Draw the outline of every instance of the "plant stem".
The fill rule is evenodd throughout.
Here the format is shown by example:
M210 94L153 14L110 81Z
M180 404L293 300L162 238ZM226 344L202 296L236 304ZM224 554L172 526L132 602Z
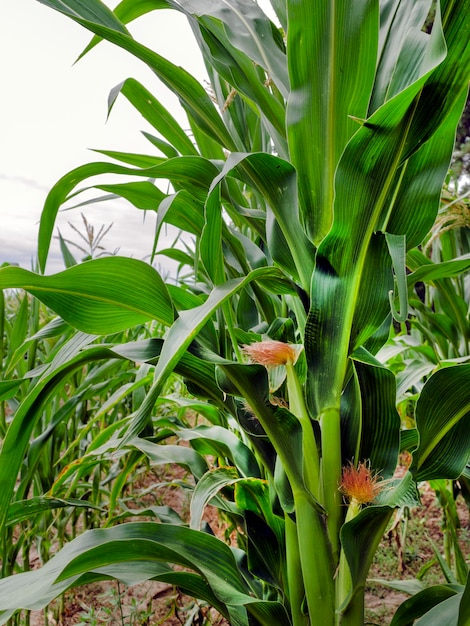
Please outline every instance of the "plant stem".
M291 412L299 419L302 428L303 460L304 480L307 487L313 496L321 502L320 478L319 459L317 446L310 417L307 411L304 398L303 391L292 363L286 363L287 384L289 396L289 407Z
M327 530L321 515L313 506L310 495L304 490L294 490L294 501L296 514L299 551L308 610L311 624L318 624L324 626L332 626L335 622L335 595L334 570L330 544L328 540Z
M352 581L350 571L344 551L341 549L338 572L336 583L336 604L338 612L338 624L346 624L344 620L345 616L341 610L341 608L346 602L352 590ZM346 516L345 523L349 522L357 516L361 509L360 505L354 498L349 505ZM361 621L357 622L348 620L347 623L352 625L355 624L363 624L363 615ZM348 606L347 615L351 617L350 611Z
M302 388L292 363L286 364L287 384L289 395L289 409L299 419L302 429L303 477L309 495L304 489L294 488L294 498L299 555L305 592L311 623L329 625L333 625L335 617L334 582L333 574L334 570L330 541L320 513L314 509L311 496L321 502L319 459L318 451L311 420L306 407ZM300 607L296 607L292 612L296 611L299 619ZM295 591L299 596L299 588Z
M292 626L309 626L309 617L303 613L302 608L305 596L305 591L303 581L297 532L297 527L294 521L285 513L286 558L287 562L287 584L292 621Z
M339 409L334 407L322 411L320 416L322 447L322 457L321 476L323 492L322 499L328 514L327 523L329 539L332 547L334 562L337 563L339 556L339 532L341 525L341 495L339 491L339 487L341 480L342 465L341 458L341 445L340 414Z
M339 612L337 615L337 626L363 626L365 618L364 613L364 598L363 587L362 589L362 593L355 593L347 607L344 613Z

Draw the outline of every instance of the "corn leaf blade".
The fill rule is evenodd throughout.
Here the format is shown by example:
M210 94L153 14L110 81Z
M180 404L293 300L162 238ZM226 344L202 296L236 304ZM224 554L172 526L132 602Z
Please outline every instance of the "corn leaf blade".
M468 382L470 378L470 365L465 364L439 370L432 375L424 386L416 407L416 420L420 441L418 449L413 453L412 471L417 481L441 478L457 479L463 471L468 460L470 447L470 394Z
M166 325L170 325L174 319L174 312L172 302L162 278L150 265L134 259L121 257L106 257L86 262L50 276L43 276L12 266L0 269L0 288L23 288L57 312L65 321L82 331L95 334L107 334L120 331L146 321L157 320Z

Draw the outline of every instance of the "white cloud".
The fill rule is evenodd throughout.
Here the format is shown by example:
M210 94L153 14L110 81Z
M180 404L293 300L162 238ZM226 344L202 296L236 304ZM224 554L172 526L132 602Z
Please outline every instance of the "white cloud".
M152 153L152 148L139 131L152 129L124 98L119 97L106 123L108 93L118 83L130 76L138 79L183 121L184 117L176 100L145 65L124 51L104 41L75 65L74 61L89 41L91 34L69 19L33 0L17 0L2 7L2 19L0 27L0 55L9 61L3 64L4 95L0 101L0 132L3 140L0 154L0 262L16 262L29 269L36 249L37 225L47 190L64 174L75 167L101 158L86 149L93 148ZM128 26L135 38L189 71L202 80L205 74L202 60L185 18L176 12L159 10L147 15ZM141 258L151 251L154 226L148 227L153 216L147 216L147 223L142 223L143 213L128 205L116 207L108 204L99 209L97 204L86 210L87 216L97 229L103 223L115 222L104 243L112 249L119 247L121 253ZM58 223L64 236L67 232L67 221L71 219L80 226L80 209L60 215ZM49 271L58 271L60 262L55 241Z

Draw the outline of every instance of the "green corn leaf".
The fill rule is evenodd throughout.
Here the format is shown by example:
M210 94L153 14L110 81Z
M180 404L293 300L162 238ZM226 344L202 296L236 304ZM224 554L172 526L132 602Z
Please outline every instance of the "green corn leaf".
M470 622L470 572L467 578L466 584L460 604L459 609L458 621L457 626L464 626Z
M164 445L156 444L141 438L136 438L130 441L128 445L137 449L144 453L150 459L152 463L159 464L166 464L170 463L177 464L188 469L197 480L201 479L208 469L207 463L203 457L193 449L182 446L174 445Z
M237 469L233 467L220 467L208 471L198 482L192 496L190 511L190 527L196 530L200 530L201 523L205 508L225 487L232 486L236 481L240 479Z
M239 49L233 45L226 33L226 27L222 25L218 26L211 21L201 19L199 45L205 51L205 56L210 58L210 63L228 85L234 88L239 98L243 98L246 102L246 120L240 137L241 143L239 150L252 148L252 145L247 145L246 130L247 122L258 119L258 115L250 115L249 111L258 112L260 117L273 141L279 154L286 157L287 153L285 138L285 112L284 105L268 88L266 74L249 58ZM223 109L232 117L233 96L231 91L225 101L221 103ZM234 113L236 116L240 107L237 99Z
M406 236L394 235L386 232L385 236L392 260L397 286L399 300L400 310L398 311L395 306L392 292L390 295L391 310L395 320L399 322L404 322L408 317L408 298L405 261L406 255Z
M24 342L28 332L28 318L30 314L30 304L27 298L23 298L20 303L12 323L11 331L9 335L9 341L10 347L12 354ZM15 266L8 266L1 271L11 272L15 270Z
M171 0L122 0L113 10L114 15L117 17L122 24L127 24L150 11L160 9L179 9L178 5ZM99 43L103 39L100 37L94 36L91 41L81 54L80 56L83 56Z
M426 613L433 607L441 603L450 598L460 595L451 585L436 585L422 590L403 602L399 607L393 617L390 626L409 626ZM441 622L442 624L449 622Z
M128 78L111 90L108 100L108 108L110 112L119 94L124 95L129 101L150 124L180 153L184 155L191 155L197 154L197 150L191 141L188 136L175 119L163 105L140 83L132 78Z
M61 178L52 188L48 194L42 211L38 239L38 255L40 270L44 272L57 214L62 203L64 203L78 183L90 177L106 173L123 174L131 174L138 175L140 170L135 170L118 165L107 163L98 163L90 163L76 168ZM151 177L150 171L146 176Z
M57 10L71 17L72 19L79 18L86 20L95 21L108 27L124 34L128 34L128 31L116 16L104 3L97 1L93 1L87 0L84 2L80 0L39 0L40 2Z
M71 0L64 2L60 0L38 0L42 3L64 14L99 36L123 48L147 64L170 90L177 95L183 107L208 135L220 142L224 147L230 150L235 149L232 139L209 96L197 80L182 68L173 64L166 59L136 41L126 33L125 26L114 16L113 20L102 18L101 11L102 3L98 0L86 0L86 2Z
M440 626L444 624L451 626L458 624L458 616L460 604L462 596L459 594L456 595L444 600L425 613L416 623L416 626Z
M180 312L179 317L170 329L164 344L155 373L155 381L145 400L135 415L130 427L129 431L126 435L126 440L130 439L139 434L148 422L149 416L155 402L159 395L168 376L175 368L177 364L196 337L213 315L223 304L226 300L253 281L260 278L267 279L271 276L279 276L279 272L273 268L260 268L253 271L244 278L230 280L214 288L205 303L195 308Z
M267 219L273 229L275 221L282 234L282 238L277 237L272 241L267 240L273 257L281 265L298 276L302 286L307 290L314 261L315 251L302 229L299 220L295 171L290 163L272 155L264 154L241 154L231 154L225 164L220 176L237 175L240 179L262 195L267 203Z
M237 306L237 325L244 330L248 330L256 326L259 320L259 316L254 300L250 297L246 291L241 293Z
M317 256L317 265L313 276L311 305L305 329L305 347L309 369L307 396L313 415L318 415L323 406L332 406L339 405L343 381L346 371L347 361L341 361L341 357L330 358L340 349L347 354L367 342L380 328L389 314L389 292L394 287L390 261L384 236L377 232L371 239L369 246L363 250L364 262L361 277L358 266L350 265L342 275L331 266L327 258L322 257L321 248ZM342 379L333 385L334 371ZM343 306L342 297L346 299Z
M160 204L166 196L161 190L152 183L148 181L139 181L137 182L106 184L100 184L95 186L95 188L113 194L114 197L119 197L123 198L131 203L136 207L143 210L152 210L156 212Z
M179 155L176 149L165 141L156 136L149 133L145 131L141 131L143 136L154 146L168 158L173 158Z
M434 553L435 558L439 566L444 577L448 584L458 585L459 583L451 565L447 562L438 545L428 536L428 541L430 544Z
M204 202L213 180L219 173L220 164L195 155L189 155L163 161L155 167L140 171L139 175L158 178L168 179L177 190L182 189L186 189L197 198Z
M163 402L169 401L174 403L174 406L179 408L181 413L187 411L192 411L206 418L213 426L221 426L226 424L225 418L217 408L213 404L201 399L191 398L186 398L172 395L166 397ZM224 428L224 434L229 431L229 439L230 443L241 443L248 452L245 456L250 458L251 452L241 440L233 433ZM207 426L201 426L202 434L202 438L205 439L204 435L204 431ZM192 437L193 429L189 429L190 437ZM234 439L230 439L233 435ZM184 429L182 434L185 434ZM219 429L217 433L221 432ZM247 462L246 460L240 462ZM197 438L197 430L196 435Z
M18 391L21 387L21 385L29 380L28 378L19 379L3 380L0 381L0 401L4 401L14 397Z
M65 267L68 268L74 266L72 265L77 265L77 261L73 255L66 241L62 236L61 232L58 229L58 235L60 247L61 252Z
M376 497L374 503L381 506L386 505L394 508L401 507L407 507L411 508L420 506L421 502L417 486L412 474L408 471L401 479L386 479L381 485L382 489Z
M268 377L265 367L257 365L245 365L219 362L217 373L218 383L225 393L241 397L247 402L249 409L260 423L262 427L262 431L268 435L270 441L277 453L283 468L289 479L291 485L303 485L302 446L302 436L300 423L296 417L285 408L272 406L269 401L269 388Z
M311 296L312 300L306 335L306 350L310 363L309 399L316 413L322 407L338 405L345 374L346 358L357 308L369 307L371 317L377 314L364 298L359 296L362 278L366 270L368 249L374 230L380 229L389 210L388 197L393 191L395 178L400 168L446 119L446 113L461 97L462 89L454 84L454 72L460 74L463 70L454 50L445 58L442 34L437 20L421 69L422 76L379 108L352 137L343 153L336 172L335 220L331 230L318 249L316 268L312 279ZM459 12L451 10L446 22L447 32L453 37L459 22ZM441 104L431 114L432 123L424 117L430 115L428 98L432 97ZM460 55L469 55L470 51L457 45ZM451 100L448 91L450 83L456 88ZM375 266L379 274L387 269ZM467 83L463 78L460 86ZM335 360L329 357L335 353Z
M208 398L215 403L216 406L224 406L223 399L223 394L215 382L215 366L188 351L182 356L174 370L183 377L186 384L194 395L201 398ZM157 363L162 349L163 340L159 339L151 339L119 345L112 348L112 354L133 361L142 362Z
M408 255L407 262L413 271L407 276L408 284L410 287L421 281L426 282L430 282L441 279L456 277L469 271L470 267L470 254L464 255L452 260L439 263L435 263L426 257L418 250L413 250Z
M101 508L87 501L72 499L61 499L45 496L32 497L25 500L17 501L11 503L6 521L6 526L14 525L26 520L30 519L34 516L46 511L69 507L78 508L89 508L99 510Z
M455 116L457 103L463 104L462 97L467 91L470 74L470 48L468 44L468 38L470 34L470 25L465 18L468 7L468 0L461 2L443 2L442 7L442 20L440 3L437 4L433 27L430 37L430 43L423 60L421 71L428 71L439 57L445 55L442 60L428 76L420 97L420 104L417 108L413 126L410 130L410 148L416 141L420 145L432 137L441 125L445 124L448 116ZM455 125L459 119L454 119ZM444 38L441 31L443 29Z
M300 215L307 231L316 245L322 240L330 228L333 217L334 178L339 159L349 139L360 128L355 118L365 119L374 78L377 56L378 1L364 0L349 3L338 0L321 1L313 3L309 0L287 1L289 75L291 87L287 111L289 151L298 175Z
M173 305L162 278L150 265L134 259L121 257L105 257L83 263L51 276L41 276L13 266L0 269L0 288L23 288L50 307L71 325L85 332L103 334L113 333L147 321L156 320L166 325L170 325L174 318Z
M280 546L284 541L284 520L273 512L272 499L270 492L270 486L266 480L251 478L241 479L235 484L235 503L240 510L249 511L255 513L264 519L269 527L274 533Z
M418 430L414 429L409 429L401 430L400 435L400 452L407 451L412 452L418 447L419 443L419 439Z
M275 40L275 28L257 4L248 0L223 0L217 3L210 2L210 0L181 0L180 4L188 13L201 17L209 16L222 23L227 36L233 47L242 51L256 64L263 67L286 98L289 86L289 81L287 73L286 60L282 39L279 34Z
M203 456L212 455L229 459L237 469L239 473L242 477L247 477L260 478L259 468L255 456L248 446L234 433L227 429L219 426L206 426L202 425L191 429L178 429L178 435L182 440L191 442L192 447Z
M235 483L235 502L237 506L243 513L248 540L247 553L249 571L276 587L282 588L285 573L284 532L284 520L273 512L269 486L266 481L257 479L242 479Z
M175 510L168 506L160 505L162 506L150 506L137 509L129 508L122 505L123 512L116 515L112 516L113 523L128 520L129 518L142 516L143 517L149 517L156 518L159 522L180 525L184 523L181 518ZM122 489L122 481L118 479L119 488Z
M162 157L138 153L132 153L113 150L93 149L93 152L104 155L126 164L140 168L149 168L165 161Z
M246 611L239 610L245 606L263 626L270 624L285 626L289 619L283 607L279 603L260 600L251 595L240 574L232 552L228 546L214 537L182 526L138 522L117 526L111 529L89 531L70 543L39 571L26 573L0 581L0 610L5 612L2 618L5 623L5 613L18 608L41 608L66 589L78 582L85 572L104 569L106 575L112 575L114 564L119 565L118 572L130 570L132 574L138 563L140 566L140 581L162 575L162 563L168 561L193 569L204 578L219 601L232 609L227 611L233 626L248 626Z
M354 519L342 526L341 533L341 544L347 559L352 579L352 589L349 596L345 601L345 605L339 608L343 612L347 612L347 608L357 590L364 585L373 558L391 517L394 509L387 506L367 506Z
M157 237L165 223L171 224L181 230L195 235L200 236L204 225L204 208L203 203L196 198L190 193L183 189L176 193L168 196L161 202L158 208L157 221Z
M391 581L383 579L377 579L369 579L370 581L378 584L388 589L391 589L411 595L416 594L423 590L426 586L424 583L416 579L394 580Z
M217 183L214 190L213 186L205 204L205 222L199 246L200 257L209 278L213 285L217 285L223 282L225 277L224 266L224 257L222 247L222 233L223 225L222 208L220 200L220 187Z
M414 389L421 389L423 379L431 374L436 369L436 363L427 360L419 359L414 359L407 362L407 367L403 372L399 372L397 376L397 403L403 401L410 393Z
M41 217L38 240L38 253L41 270L45 268L55 222L60 206L71 197L71 193L80 182L88 178L106 173L132 175L147 178L159 178L168 179L176 189L188 188L192 196L204 202L213 179L219 172L215 164L205 159L195 156L167 159L159 159L157 164L149 167L147 162L142 169L130 168L112 163L98 162L92 163L76 168L64 176L53 186L46 199ZM159 190L150 191L148 182L144 185L124 185L123 187L105 186L113 192L122 192L124 197L134 202L141 208L150 208L157 209L157 201L163 197ZM142 194L146 195L142 206Z
M374 111L404 88L416 80L427 47L429 35L421 30L431 9L431 0L418 0L412 3L405 2L398 0L381 0L380 5L379 59L370 106L370 112Z
M150 11L163 8L172 8L191 16L194 30L197 19L217 37L222 39L224 44L219 51L226 56L229 49L233 56L219 68L224 75L228 71L233 72L237 62L241 65L238 80L232 76L232 84L240 88L240 79L245 86L244 91L254 97L255 101L260 100L262 112L265 113L275 106L275 102L264 85L258 74L254 69L255 64L263 68L287 98L288 82L284 46L282 39L276 28L266 17L256 3L244 1L226 2L219 4L187 1L179 3L173 2L140 0L131 2L124 0L114 10L115 15L125 24ZM275 124L283 135L282 110L274 114ZM208 60L211 65L218 63L213 45ZM89 51L101 38L95 37L83 53ZM244 61L245 54L254 64Z
M76 578L72 585L77 587L105 580L114 579L121 580L125 585L132 586L146 581L151 578L157 581L160 580L164 581L167 576L171 576L173 573L170 567L167 563L159 562L133 561L128 565L124 563L116 563L112 565L105 565L97 569L97 571L87 572Z
M181 250L173 248L166 248L158 250L155 254L155 258L159 256L163 256L176 261L179 265L179 271L185 265L192 268L194 263L194 257L186 253ZM177 307L179 306L177 302L174 303Z
M439 205L442 184L448 170L454 144L455 129L466 99L467 94L463 93L448 116L428 141L414 154L403 165L397 172L392 192L393 196L385 203L388 207L388 214L384 219L383 228L390 233L406 235L407 248L409 249L420 244L429 231L434 222Z
M372 468L380 473L383 478L390 478L395 471L398 459L400 436L400 419L395 407L396 399L396 391L395 378L391 372L385 368L363 349L352 354L356 384L350 388L354 389L358 385L351 397L348 415L342 428L344 461L358 461L369 460Z
M438 54L439 48L448 53L443 61L428 78L421 95L422 106L417 108L413 126L410 130L410 139L422 133L421 146L397 173L395 189L392 193L383 228L398 234L406 234L408 246L417 246L432 226L438 206L441 187L448 168L452 152L456 127L466 100L468 77L463 78L461 73L467 71L469 60L469 48L461 40L464 29L469 27L462 23L462 9L457 8L454 3L447 3L443 8L444 33L447 44L447 50L440 34L440 11L438 6L429 42ZM395 73L404 73L398 82L403 86L409 84L413 76L408 76L409 71L416 72L420 63L405 61L402 65L398 64ZM421 61L422 70L429 66L431 45L427 50L424 46L421 54L411 47L408 53ZM427 36L421 30L411 29L405 38L414 39L418 46L423 46ZM417 3L412 11L415 15L419 12L423 15L427 9L422 3ZM400 6L409 4L401 2L397 13L403 13ZM399 90L392 88L390 95ZM431 106L431 101L436 101L435 105ZM437 105L437 99L442 103Z
M416 423L419 434L419 447L413 454L413 461L411 469L417 481L436 479L456 479L463 471L467 462L470 445L470 391L468 383L470 379L470 365L464 364L439 370L430 377L424 386L416 406Z
M390 312L390 293L394 287L390 258L386 238L380 233L376 233L372 237L366 253L366 257L358 291L361 295L356 304L349 341L351 351L367 343L370 338L374 345L380 346L388 337L389 324L387 320ZM381 343L380 330L385 321L385 335ZM377 341L374 341L374 335L378 332ZM333 303L328 306L333 308Z

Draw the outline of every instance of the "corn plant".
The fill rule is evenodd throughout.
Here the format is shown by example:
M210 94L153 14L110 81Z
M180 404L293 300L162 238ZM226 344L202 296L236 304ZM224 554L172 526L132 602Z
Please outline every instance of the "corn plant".
M71 586L111 576L129 583L147 579L164 580L211 604L233 625L358 625L364 623L364 586L370 564L395 507L416 502L416 483L423 480L452 480L461 475L469 458L470 364L437 362L420 390L415 409L415 428L403 431L396 407L396 377L376 356L389 337L393 320L405 323L415 283L458 276L470 268L468 255L429 263L418 249L434 223L470 76L470 0L360 0L351 4L336 0L272 0L273 22L253 0L123 0L113 11L97 0L42 0L94 33L88 52L104 38L139 58L177 95L188 120L189 134L145 86L129 78L112 90L108 105L125 96L156 131L145 135L152 147L150 155L100 151L108 160L87 164L65 175L51 190L42 213L38 242L39 273L12 267L0 268L0 288L26 288L78 331L20 404L8 428L0 457L0 529L5 526L18 472L29 445L31 430L55 385L89 361L117 359L154 364L152 384L141 403L106 438L106 450L144 454L155 463L172 462L188 467L196 479L189 524L138 522L89 531L71 542L40 570L0 580L0 610L4 621L20 608L43 606ZM151 264L115 256L91 260L52 276L43 275L58 210L90 176L118 175L121 182L95 183L97 190L158 214L154 252L170 256L189 268L187 281L164 281ZM150 10L178 10L187 17L206 64L211 89L133 38L127 25ZM460 583L423 591L405 605L393 624L469 623L469 588ZM188 430L183 423L157 416L158 402L173 371L185 377L189 393L205 402L212 424ZM238 546L232 547L203 530L202 513L208 502L219 507L237 530ZM166 328L165 336L122 345L98 343L94 339L154 320ZM196 242L186 250L159 250L158 234L166 222ZM408 449L414 457L404 478L394 478L399 450ZM190 443L190 447L164 443L173 434ZM170 181L171 193L161 191L158 180Z
M468 362L470 329L466 313L468 297L468 275L457 275L422 283L410 299L410 317L404 330L385 345L381 352L382 358L388 360L389 365L397 373L397 405L410 429L408 436L413 432L415 405L424 381L438 365ZM458 257L464 257L469 254L468 235L468 220L469 212L468 199L456 196L447 185L442 195L441 206L435 223L423 245L423 251L413 250L413 255L430 268L435 263L444 263ZM438 500L442 504L444 544L444 559L443 568L447 579L464 583L469 572L458 539L458 530L460 523L456 508L455 497L461 493L465 498L470 475L468 463L457 481L432 480L430 484L435 489ZM409 267L413 269L411 257Z
M91 440L95 442L102 428L101 421L104 410L109 424L116 422L129 409L121 407L121 399L130 389L135 392L148 382L142 372L137 377L135 368L123 367L122 362L112 361L95 366L84 367L66 380L57 380L50 392L47 403L40 411L29 432L31 440L19 473L2 539L2 576L18 570L20 559L25 569L29 568L31 547L35 545L42 560L49 560L51 543L55 540L60 546L68 537L76 535L76 527L94 527L97 523L97 513L105 502L106 485L111 482L106 471L111 465L108 459L96 458L86 466L81 463L81 476L74 476L74 482L66 480ZM28 396L41 376L60 356L61 351L70 349L69 341L74 331L37 301L24 294L8 292L5 299L4 321L5 335L0 396L3 420L3 437L10 427L12 417ZM141 329L132 329L135 337ZM52 526L56 527L56 533L51 532ZM49 492L54 484L54 494Z
M139 392L147 383L145 368L131 368L122 361L111 360L98 364L85 365L66 380L57 380L50 391L47 403L38 414L30 433L31 440L18 475L2 537L1 554L2 578L17 571L27 571L33 567L36 557L45 563L56 550L86 528L92 528L102 524L104 507L111 517L116 511L114 492L123 476L133 476L133 466L129 467L118 458L111 459L103 455L82 459L91 442L97 444L103 427L103 414L110 429L128 411L132 401L137 402ZM2 437L10 426L12 416L34 387L41 374L49 368L75 332L37 300L24 293L8 291L4 296L2 371L0 400L3 419ZM135 327L126 337L145 337L141 327ZM120 509L120 519L130 515ZM112 338L123 342L123 334ZM14 623L27 623L16 617ZM61 611L60 602L54 611Z

